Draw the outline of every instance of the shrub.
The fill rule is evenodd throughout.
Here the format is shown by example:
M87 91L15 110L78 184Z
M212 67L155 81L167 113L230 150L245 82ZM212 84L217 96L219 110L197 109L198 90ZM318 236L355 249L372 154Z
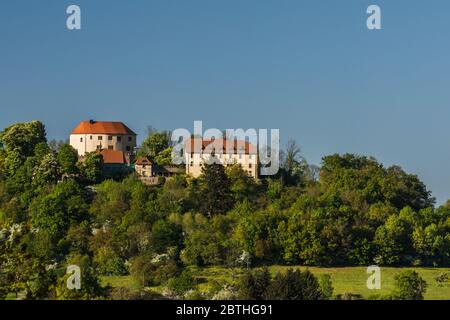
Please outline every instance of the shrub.
M184 271L177 277L171 278L168 282L168 288L174 293L179 296L183 296L186 292L194 288L194 279L189 271Z
M321 300L326 299L315 276L308 270L305 271L288 269L285 274L278 273L273 280L266 293L266 298L270 300Z
M400 273L395 276L395 288L393 294L393 298L399 300L422 300L424 299L423 295L426 291L427 284L425 280L423 280L417 272L412 270L407 270Z
M449 274L444 272L435 277L435 281L437 282L439 287L442 287L446 281L447 282L449 279Z
M263 300L266 294L271 282L271 276L269 271L267 267L261 269L257 269L247 272L242 278L240 282L239 287L238 294L240 299L247 300Z
M325 299L329 300L332 298L334 289L332 284L331 277L329 274L324 274L319 277L319 285L323 294Z

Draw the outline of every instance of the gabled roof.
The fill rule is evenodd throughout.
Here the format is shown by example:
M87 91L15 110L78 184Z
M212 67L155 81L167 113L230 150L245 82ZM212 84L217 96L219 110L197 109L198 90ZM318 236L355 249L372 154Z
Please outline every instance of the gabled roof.
M95 121L84 121L80 122L78 126L73 130L71 134L101 134L122 135L136 135L136 133L134 132L124 124L121 122L96 121Z
M113 150L104 149L96 152L100 153L103 157L103 160L105 164L125 164L127 163L125 155L125 153L121 151L117 151Z
M205 153L213 151L217 154L257 154L257 148L252 144L244 140L210 139L192 138L185 141L185 152L190 153ZM204 149L209 148L206 150Z
M154 163L149 159L146 157L139 157L136 162L135 164L138 165L149 165Z

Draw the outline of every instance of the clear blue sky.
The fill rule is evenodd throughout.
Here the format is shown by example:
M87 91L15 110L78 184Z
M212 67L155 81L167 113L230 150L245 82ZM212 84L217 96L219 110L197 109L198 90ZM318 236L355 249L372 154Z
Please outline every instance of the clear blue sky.
M148 125L161 129L192 128L194 120L202 120L206 128L280 128L283 144L291 137L299 142L308 161L319 164L323 155L348 152L374 156L386 165L399 164L407 171L418 173L441 203L450 197L450 2L446 0L421 1L309 0L161 0L157 1L55 0L29 1L0 1L0 128L15 122L38 119L46 123L49 138L64 139L79 121L89 119L123 121L143 137ZM67 31L65 10L69 4L78 4L82 10L82 31ZM366 8L370 3L381 6L383 31L369 31L366 27Z

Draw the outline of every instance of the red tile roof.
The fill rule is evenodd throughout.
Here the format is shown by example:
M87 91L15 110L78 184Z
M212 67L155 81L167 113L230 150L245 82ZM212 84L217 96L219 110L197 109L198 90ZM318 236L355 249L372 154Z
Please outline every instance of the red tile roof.
M208 139L194 138L186 140L185 147L187 153L200 153L208 147L208 151L207 149L206 152L214 150L218 154L240 154L238 153L247 154L256 154L257 150L256 146L248 142L241 140L213 139L215 140Z
M72 132L72 134L107 134L128 135L137 135L131 129L121 122L92 121L82 121Z
M153 162L146 157L142 157L138 158L135 164L138 165L146 165L153 164Z
M103 156L103 160L105 164L123 164L127 163L125 155L125 153L121 151L117 151L113 150L104 149L100 151L96 151L99 153Z

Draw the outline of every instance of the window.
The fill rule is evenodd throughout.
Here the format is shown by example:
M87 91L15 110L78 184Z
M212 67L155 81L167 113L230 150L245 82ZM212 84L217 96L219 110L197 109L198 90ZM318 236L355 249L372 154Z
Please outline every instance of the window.
M192 163L191 161L190 166L193 167L193 162Z
M131 149L130 145L129 147L128 145L126 148L126 151L130 151Z
M97 151L98 150L102 149L102 146L101 145L97 145L96 149L97 147Z
M108 146L108 148L109 150L113 150L113 146Z
M121 142L121 137L119 135L117 138L117 142Z
M98 140L101 141L103 137L102 136L98 136Z
M130 142L132 141L132 137L130 135L128 138L129 143Z
M108 140L111 141L113 140L113 137L112 136L108 136Z
M250 162L249 167L250 168L252 168L252 164Z
M90 140L94 139L93 138L92 134L90 137Z
M83 138L80 138L80 142L83 142Z

